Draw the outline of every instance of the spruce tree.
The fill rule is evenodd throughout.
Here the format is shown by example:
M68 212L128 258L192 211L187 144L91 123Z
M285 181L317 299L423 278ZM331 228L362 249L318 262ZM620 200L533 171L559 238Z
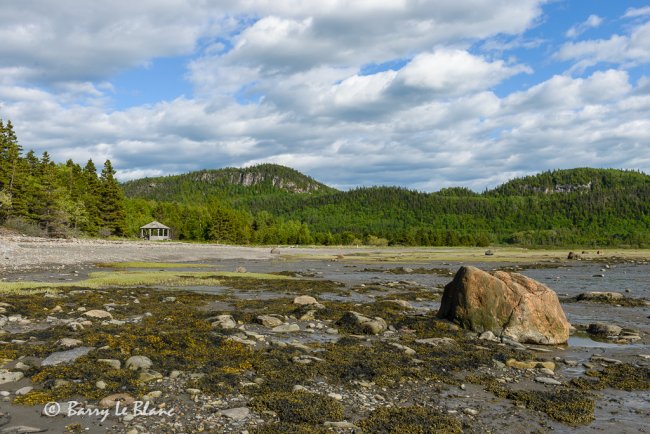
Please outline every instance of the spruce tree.
M101 198L99 204L103 227L109 230L112 235L123 236L126 231L126 215L122 188L114 177L115 172L112 167L110 160L106 160L100 179L100 188Z

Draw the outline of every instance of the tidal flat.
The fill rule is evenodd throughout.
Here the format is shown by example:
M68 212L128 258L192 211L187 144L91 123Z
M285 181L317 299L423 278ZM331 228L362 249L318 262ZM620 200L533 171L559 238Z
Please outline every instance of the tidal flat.
M163 432L243 432L259 433L366 432L424 433L431 432L645 432L650 414L650 269L648 251L585 252L579 260L567 260L567 251L554 251L492 248L494 255L486 256L483 249L353 249L256 248L192 246L152 243L148 249L126 242L106 249L91 244L70 254L71 243L61 243L58 264L55 244L47 244L46 257L12 264L5 258L0 307L0 429L22 426L58 432L156 433ZM461 265L474 265L486 270L506 269L530 276L555 290L575 331L566 346L521 345L487 340L436 317L442 290ZM621 293L629 303L605 300L579 301L577 295L592 291ZM586 333L595 321L622 329L617 338ZM363 328L346 313L351 311L370 319L381 318L386 327ZM24 249L39 255L36 241L14 246L18 258ZM61 414L52 418L42 413L54 401ZM87 414L68 412L72 401ZM135 412L146 403L149 413Z

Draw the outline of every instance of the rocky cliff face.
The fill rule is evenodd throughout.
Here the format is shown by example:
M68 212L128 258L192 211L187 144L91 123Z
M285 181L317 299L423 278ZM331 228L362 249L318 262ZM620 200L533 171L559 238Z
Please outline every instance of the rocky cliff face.
M277 175L273 175L262 172L251 171L243 169L231 173L209 172L200 173L199 181L203 182L210 183L220 180L225 180L228 184L245 186L248 187L260 184L267 183L276 188L295 193L309 193L321 190L322 186L316 182L310 182L306 180L300 182L296 182Z

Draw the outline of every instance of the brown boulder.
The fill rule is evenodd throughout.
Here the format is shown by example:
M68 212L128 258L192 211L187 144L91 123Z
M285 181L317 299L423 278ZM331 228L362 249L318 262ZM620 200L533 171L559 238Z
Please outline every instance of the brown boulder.
M518 273L508 273L500 271L488 273L472 266L462 266L452 281L445 287L438 316L455 322L466 328L479 333L491 330L497 337L506 337L519 342L541 344L560 344L568 341L570 325L561 307L556 293L545 285Z

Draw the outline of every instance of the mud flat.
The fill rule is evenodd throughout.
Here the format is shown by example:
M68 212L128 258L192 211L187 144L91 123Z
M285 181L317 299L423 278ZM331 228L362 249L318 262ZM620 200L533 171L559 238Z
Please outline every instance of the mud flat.
M4 280L0 284L0 430L64 432L153 433L165 432L470 432L646 432L650 409L650 308L643 302L623 304L598 301L577 301L577 295L587 291L617 291L636 301L650 299L648 254L642 251L618 252L580 261L567 261L566 252L509 250L485 256L482 249L355 249L249 248L173 243L70 241L4 240ZM534 346L488 340L435 317L441 293L460 264L471 263L485 269L513 268L550 286L560 294L568 318L577 329L566 346ZM596 337L586 331L594 321L612 326L617 335Z

